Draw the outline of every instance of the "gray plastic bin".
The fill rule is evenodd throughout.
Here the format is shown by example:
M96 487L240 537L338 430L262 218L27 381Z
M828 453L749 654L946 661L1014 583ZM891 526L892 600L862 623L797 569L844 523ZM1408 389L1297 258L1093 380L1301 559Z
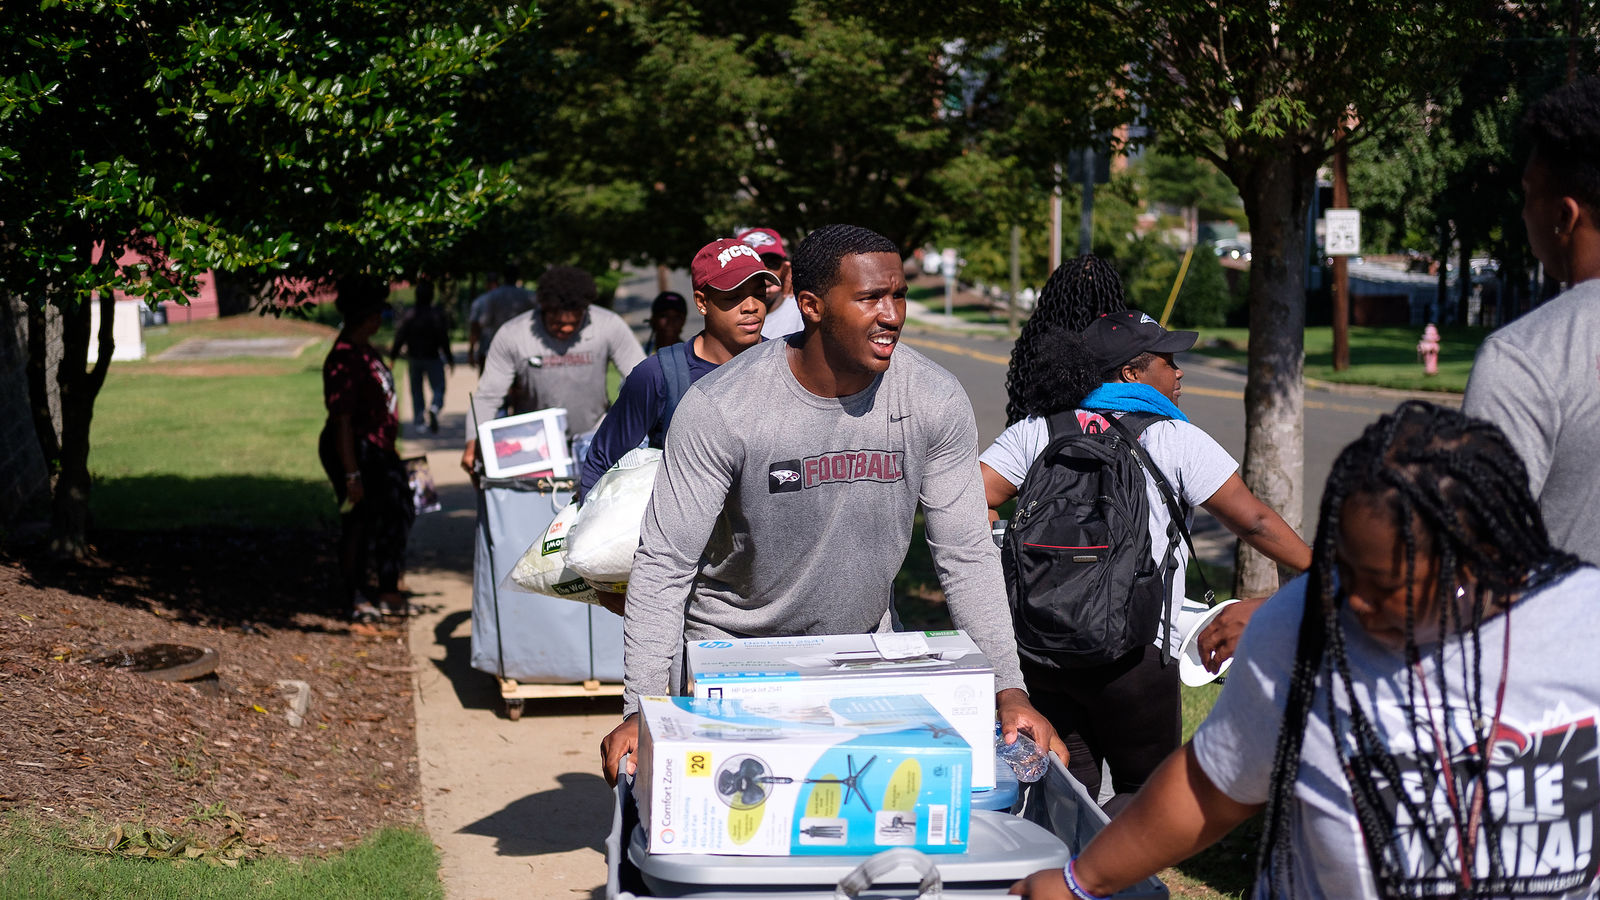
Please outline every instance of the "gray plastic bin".
M612 831L607 840L607 900L731 900L745 897L760 900L834 900L847 886L860 900L906 900L921 896L1002 900L1012 882L1042 868L1062 865L1105 825L1108 819L1054 756L1045 779L1023 787L1018 815L974 809L969 840L973 851L957 856L927 856L902 847L871 857L741 857L698 855L649 856L645 852L629 778L621 778L617 787ZM1164 884L1154 877L1116 896L1125 900L1163 900L1169 896ZM859 868L869 859L880 871L863 874Z

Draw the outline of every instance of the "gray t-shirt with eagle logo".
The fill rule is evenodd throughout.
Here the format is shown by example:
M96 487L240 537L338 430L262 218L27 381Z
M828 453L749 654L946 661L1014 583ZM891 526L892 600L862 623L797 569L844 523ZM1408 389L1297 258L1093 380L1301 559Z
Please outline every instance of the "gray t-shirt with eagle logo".
M903 343L896 348L889 370L857 395L821 398L803 388L789 369L786 341L770 341L744 353L693 385L678 408L668 434L664 460L646 511L628 590L625 635L625 714L634 711L637 697L681 691L681 650L686 641L726 637L861 633L892 629L892 584L909 550L917 506L924 508L927 538L955 626L967 632L995 668L997 690L1022 687L998 549L990 537L977 458L976 426L970 402L956 378Z

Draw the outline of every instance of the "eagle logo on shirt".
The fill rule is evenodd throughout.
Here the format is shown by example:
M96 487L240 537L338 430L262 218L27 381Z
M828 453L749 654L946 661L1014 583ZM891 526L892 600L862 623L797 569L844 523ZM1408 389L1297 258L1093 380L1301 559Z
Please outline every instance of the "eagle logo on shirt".
M796 491L801 489L800 481L799 460L774 464L769 470L769 493L779 493Z

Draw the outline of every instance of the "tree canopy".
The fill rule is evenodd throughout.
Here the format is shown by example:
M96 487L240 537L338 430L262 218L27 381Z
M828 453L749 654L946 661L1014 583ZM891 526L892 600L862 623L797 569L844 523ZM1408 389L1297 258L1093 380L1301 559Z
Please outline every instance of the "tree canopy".
M255 275L324 278L350 272L398 273L422 264L458 239L492 204L514 193L506 162L478 155L477 123L460 117L506 46L523 39L536 22L532 9L469 4L451 7L377 0L162 0L135 4L88 0L37 0L8 7L0 47L0 289L30 307L30 387L41 444L57 478L55 535L61 552L81 552L86 505L89 420L110 353L110 314L103 317L100 357L87 373L67 363L55 371L62 399L59 434L48 412L44 336L50 315L63 321L63 360L84 360L89 346L87 302L96 297L108 305L115 289L150 300L184 302L198 274L211 267Z

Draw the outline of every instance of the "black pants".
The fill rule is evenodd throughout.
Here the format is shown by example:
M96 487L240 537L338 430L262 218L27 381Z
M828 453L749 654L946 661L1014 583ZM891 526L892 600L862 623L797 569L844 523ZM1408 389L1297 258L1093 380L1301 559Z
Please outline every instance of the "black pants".
M347 600L366 589L369 554L376 577L378 594L396 592L403 567L409 530L415 518L415 507L405 467L397 454L360 440L356 440L357 460L363 488L363 500L340 516L339 563ZM332 426L323 430L319 442L319 456L341 506L346 498L347 485Z
M1160 649L1147 645L1106 666L1078 669L1051 669L1023 659L1022 669L1032 704L1047 718L1062 737L1070 753L1069 772L1097 799L1102 786L1102 761L1109 766L1115 795L1103 807L1113 817L1135 794L1166 756L1180 745L1181 715L1178 668L1175 659L1162 666Z

